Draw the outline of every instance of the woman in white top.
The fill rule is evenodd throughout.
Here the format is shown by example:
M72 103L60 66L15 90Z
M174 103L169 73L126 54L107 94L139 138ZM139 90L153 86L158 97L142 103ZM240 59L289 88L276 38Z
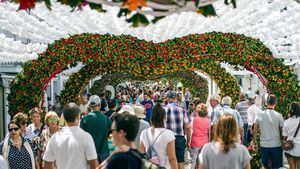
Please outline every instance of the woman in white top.
M230 114L226 114L221 116L217 122L216 126L214 130L214 141L205 145L204 146L199 156L199 160L200 164L199 169L250 169L250 163L251 157L246 147L238 143L238 126L234 116Z
M150 121L152 126L142 131L140 138L141 143L140 148L140 152L143 153L149 152L149 148L152 144L153 146L154 152L152 152L151 161L156 163L160 166L164 167L168 169L178 169L177 162L175 151L175 138L174 133L170 130L164 128L164 124L166 113L161 104L160 102L153 107L152 114Z
M299 103L295 102L292 102L290 106L289 115L290 117L286 120L285 121L283 127L283 135L285 140L293 140L294 144L294 148L292 150L286 151L285 152L290 168L291 169L293 169L300 168L300 130L297 134L295 138L293 137L299 124L300 120L300 107Z

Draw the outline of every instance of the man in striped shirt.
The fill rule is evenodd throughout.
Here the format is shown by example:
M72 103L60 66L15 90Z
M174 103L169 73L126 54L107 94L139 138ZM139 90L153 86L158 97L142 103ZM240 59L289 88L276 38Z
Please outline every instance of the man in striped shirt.
M174 132L175 136L175 141L176 155L178 163L178 169L184 169L184 154L187 142L188 143L189 143L190 135L190 118L186 110L179 106L177 103L176 97L177 95L175 91L171 91L167 94L168 98L168 104L164 106L164 108L166 112L166 128ZM185 134L187 139L186 141L185 136Z
M243 127L244 131L243 144L246 145L248 144L247 139L248 141L248 119L247 110L249 106L244 93L241 93L240 96L240 102L236 104L235 108L240 114L242 118L243 124L244 124Z

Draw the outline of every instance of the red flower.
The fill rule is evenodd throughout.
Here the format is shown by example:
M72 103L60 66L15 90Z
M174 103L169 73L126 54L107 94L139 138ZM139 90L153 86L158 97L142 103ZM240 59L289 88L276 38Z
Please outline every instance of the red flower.
M30 9L35 7L35 0L21 0L19 1L20 3L19 10L25 10Z

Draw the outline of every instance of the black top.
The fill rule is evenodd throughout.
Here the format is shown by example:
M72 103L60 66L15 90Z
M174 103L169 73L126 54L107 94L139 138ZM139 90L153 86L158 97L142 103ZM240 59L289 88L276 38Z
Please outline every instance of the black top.
M108 110L105 114L108 118L112 117L110 116L116 111L109 109L111 110Z
M136 153L134 154L140 154L137 149L131 149L127 152L125 152L114 154L109 161L106 167L106 169L141 169L142 162L140 157L139 159L136 155L135 156L132 152L132 151Z

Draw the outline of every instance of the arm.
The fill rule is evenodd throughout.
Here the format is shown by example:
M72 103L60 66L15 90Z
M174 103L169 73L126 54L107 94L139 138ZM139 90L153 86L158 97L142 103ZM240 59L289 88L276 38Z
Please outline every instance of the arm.
M253 144L256 145L257 137L257 133L259 129L259 125L256 123L254 124L253 135Z
M185 124L185 129L187 138L187 142L186 143L187 147L189 147L190 139L191 132L190 127L190 125L189 124Z
M146 149L144 144L142 140L140 144L140 149L139 149L142 154L146 153Z
M244 169L251 169L250 162L248 163L247 164Z
M90 169L96 169L99 164L97 159L93 159L95 160L89 160L88 163L90 167Z
M205 169L205 168L201 163L198 168L199 169Z
M54 162L52 162L44 161L44 169L54 169L54 164L53 166Z
M178 167L176 156L175 149L175 140L172 141L167 144L167 153L169 161L171 168L172 169L177 169Z

